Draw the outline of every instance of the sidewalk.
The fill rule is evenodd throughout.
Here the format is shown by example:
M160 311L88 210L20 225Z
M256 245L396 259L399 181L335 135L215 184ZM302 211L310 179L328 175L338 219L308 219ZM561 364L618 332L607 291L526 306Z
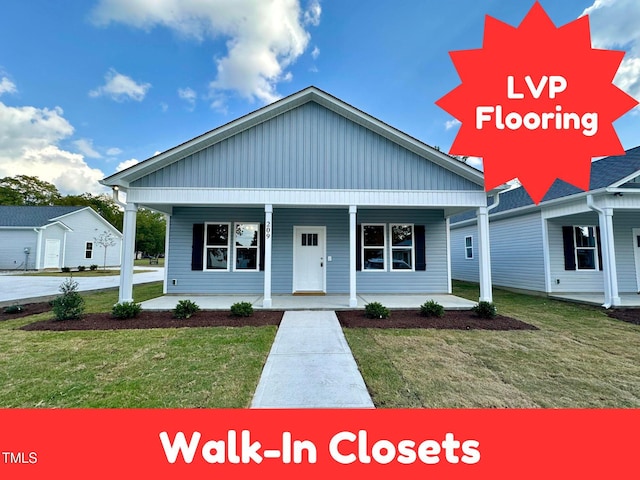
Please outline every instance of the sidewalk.
M250 408L374 408L373 404L336 316L333 311L287 311L284 315L265 365Z

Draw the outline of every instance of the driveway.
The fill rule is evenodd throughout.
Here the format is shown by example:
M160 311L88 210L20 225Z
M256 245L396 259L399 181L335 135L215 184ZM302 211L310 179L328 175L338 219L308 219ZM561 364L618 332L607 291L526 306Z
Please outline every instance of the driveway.
M15 301L60 295L59 286L66 279L63 277L33 276L18 274L0 275L0 303L9 303ZM102 290L119 286L119 275L98 277L73 277L78 282L80 291ZM147 272L134 274L134 284L147 283L164 280L164 268L144 267L144 270L154 270Z

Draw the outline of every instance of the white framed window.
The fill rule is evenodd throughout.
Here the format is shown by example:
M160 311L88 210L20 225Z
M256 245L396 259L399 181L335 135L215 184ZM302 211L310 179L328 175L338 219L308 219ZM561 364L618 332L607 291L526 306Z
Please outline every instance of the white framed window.
M86 242L85 247L85 259L93 259L93 242Z
M597 241L596 226L574 226L574 242L575 264L577 270L599 270L599 261L597 251L598 246Z
M385 224L363 224L361 233L362 239L362 271L386 271L386 228Z
M234 223L234 271L255 271L259 270L259 223Z
M205 270L214 271L229 271L230 223L205 223L204 262Z
M473 236L466 236L465 239L465 259L473 259Z
M415 249L414 228L413 224L390 224L390 240L391 254L390 271L414 271L415 257Z

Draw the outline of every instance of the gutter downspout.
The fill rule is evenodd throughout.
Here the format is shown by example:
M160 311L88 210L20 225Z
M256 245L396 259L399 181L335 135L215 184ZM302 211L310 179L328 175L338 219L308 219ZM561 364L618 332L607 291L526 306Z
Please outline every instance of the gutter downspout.
M587 196L587 204L588 208L597 213L599 217L599 221L601 229L601 235L603 256L606 260L604 267L604 272L605 301L602 307L610 309L614 302L614 297L618 297L617 289L614 285L613 276L617 274L614 262L616 258L612 258L611 251L612 246L609 244L612 225L609 221L611 215L607 215L606 211L595 205L592 193Z

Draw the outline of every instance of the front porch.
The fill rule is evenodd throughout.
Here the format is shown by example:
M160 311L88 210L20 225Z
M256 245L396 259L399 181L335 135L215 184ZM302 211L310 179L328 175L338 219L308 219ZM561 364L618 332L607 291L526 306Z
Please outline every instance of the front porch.
M605 295L601 292L595 292L591 293L559 293L549 294L550 298L566 301L591 305L602 306L605 302ZM619 295L620 303L612 308L635 308L640 307L640 294L628 293L620 293Z
M391 309L418 309L426 300L433 300L443 305L446 310L470 310L476 303L463 298L448 294L357 294L357 307L350 307L350 298L349 294L309 295L284 295L272 295L272 305L267 309L274 310L344 310L352 308L363 309L367 303L377 301ZM188 299L194 301L202 310L229 310L232 304L239 302L250 302L255 309L263 309L263 295L235 294L231 295L167 295L143 302L141 307L145 310L172 310L179 301Z

